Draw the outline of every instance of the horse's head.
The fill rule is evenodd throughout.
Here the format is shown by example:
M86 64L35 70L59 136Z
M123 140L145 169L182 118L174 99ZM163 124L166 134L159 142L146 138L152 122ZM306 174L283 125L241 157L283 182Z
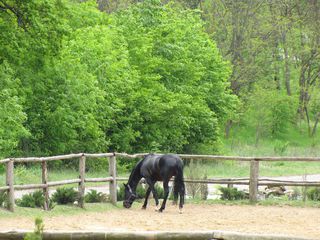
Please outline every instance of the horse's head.
M132 191L132 189L129 184L124 184L125 188L125 194L124 198L123 205L125 208L130 208L133 202L136 198L136 194Z

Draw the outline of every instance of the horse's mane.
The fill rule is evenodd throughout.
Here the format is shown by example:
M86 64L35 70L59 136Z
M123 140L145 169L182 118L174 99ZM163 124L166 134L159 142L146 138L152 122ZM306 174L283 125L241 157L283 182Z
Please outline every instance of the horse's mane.
M134 180L132 179L137 176L137 171L139 171L143 162L144 161L146 157L143 158L143 159L139 161L133 169L131 173L129 178L128 183L130 183Z

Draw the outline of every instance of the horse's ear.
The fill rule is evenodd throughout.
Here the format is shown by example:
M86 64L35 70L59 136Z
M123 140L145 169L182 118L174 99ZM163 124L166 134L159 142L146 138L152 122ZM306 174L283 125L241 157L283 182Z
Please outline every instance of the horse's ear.
M127 184L123 183L124 186L127 187Z

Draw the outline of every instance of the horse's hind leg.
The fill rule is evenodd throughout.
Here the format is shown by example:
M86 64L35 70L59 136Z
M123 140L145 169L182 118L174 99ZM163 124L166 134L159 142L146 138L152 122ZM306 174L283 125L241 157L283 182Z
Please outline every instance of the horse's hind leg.
M184 184L183 182L181 187L180 185L180 192L179 190L180 196L179 209L180 213L182 213L182 209L184 204L185 188Z
M146 209L148 201L149 196L151 191L151 187L149 186L146 192L145 200L144 203L142 207L142 209Z
M162 203L161 208L159 210L161 213L165 208L166 202L169 194L169 190L168 181L164 181L163 183L164 193L164 199Z

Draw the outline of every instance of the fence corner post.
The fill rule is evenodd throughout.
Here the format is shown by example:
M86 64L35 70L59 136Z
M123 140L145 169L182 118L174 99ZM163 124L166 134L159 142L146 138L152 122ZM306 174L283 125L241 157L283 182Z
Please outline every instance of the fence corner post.
M249 197L250 203L255 203L257 202L258 188L259 167L259 161L256 160L256 159L250 161L250 176L249 193Z
M86 158L84 154L80 157L79 164L79 175L80 181L78 187L78 193L79 191L78 200L78 205L79 207L84 208L84 204L85 188L85 162Z
M15 160L11 159L10 160L6 165L6 184L9 188L7 192L7 203L8 203L7 207L10 211L14 212L14 202L15 204L14 197L14 161Z
M115 205L116 205L117 201L117 192L116 169L116 157L114 153L113 156L109 157L109 172L110 176L114 179L110 182L109 183L109 187L111 203Z

